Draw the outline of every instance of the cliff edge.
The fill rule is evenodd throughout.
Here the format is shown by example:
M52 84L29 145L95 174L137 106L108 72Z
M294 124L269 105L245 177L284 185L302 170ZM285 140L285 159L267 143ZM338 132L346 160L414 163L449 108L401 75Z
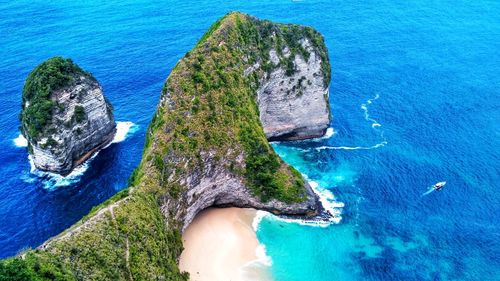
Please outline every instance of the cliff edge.
M89 73L83 70L69 59L54 57L37 66L30 74L25 83L22 96L21 129L23 134L28 141L28 149L36 168L65 175L71 172L73 168L93 155L92 154L112 141L116 130L111 106L104 96L101 87L95 78Z
M322 36L312 28L294 25L277 24L235 12L225 16L214 24L191 51L177 63L165 83L157 109L148 129L142 161L129 180L129 187L94 209L81 221L36 249L0 263L8 271L18 262L31 273L41 275L40 268L52 275L71 280L188 280L188 275L178 270L178 259L182 250L181 234L197 213L210 206L254 207L278 214L313 218L321 213L322 207L317 196L298 171L284 163L276 154L268 142L268 138L293 139L317 136L325 130L329 119L326 90L330 77L328 58ZM311 115L313 120L296 119L295 114ZM283 114L283 118L278 118L273 114ZM279 100L273 108L274 97Z
M257 90L257 98L262 126L267 137L270 141L281 140L298 140L319 137L325 134L330 122L329 95L328 88L330 80L330 66L327 51L322 38L319 34L310 28L296 25L280 25L260 22L264 29L260 31L269 42L263 51L262 59L250 67L252 71L261 66L266 72L261 76L259 86Z

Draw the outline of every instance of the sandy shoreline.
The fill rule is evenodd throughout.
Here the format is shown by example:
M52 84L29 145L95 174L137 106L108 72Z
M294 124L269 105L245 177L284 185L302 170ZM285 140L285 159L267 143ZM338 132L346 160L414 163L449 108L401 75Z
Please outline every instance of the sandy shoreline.
M185 248L180 259L180 270L190 272L190 280L197 281L242 281L257 280L262 281L271 280L269 272L261 255L257 256L258 251L262 252L254 230L252 224L257 212L252 209L226 208L222 209L213 208L204 211L198 215L186 230L182 237Z

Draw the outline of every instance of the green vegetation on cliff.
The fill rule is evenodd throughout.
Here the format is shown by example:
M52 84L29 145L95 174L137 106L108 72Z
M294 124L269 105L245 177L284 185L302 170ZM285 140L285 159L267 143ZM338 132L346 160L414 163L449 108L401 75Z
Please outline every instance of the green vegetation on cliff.
M71 272L65 267L63 265L59 259L52 255L40 250L35 250L18 257L11 258L0 262L0 280L5 281L65 281L76 280Z
M52 92L70 85L74 81L76 76L84 76L89 78L95 80L90 73L84 71L80 67L73 63L71 59L66 59L59 57L54 57L37 66L29 75L25 82L22 94L22 111L20 117L22 124L23 135L31 140L38 140L42 135L46 126L50 123L54 107L58 106L51 98Z
M94 210L93 216L88 216L60 235L55 241L49 242L44 250L29 251L21 256L7 259L0 262L0 280L92 280L188 280L188 275L179 271L177 264L177 260L182 250L181 236L179 230L168 226L158 204L153 196L142 193L127 197L128 193L125 189Z
M288 68L295 55L308 56L308 52L301 45L301 40L307 38L318 51L326 70L330 67L322 36L312 28L295 25L276 24L269 21L264 21L239 13L231 13L216 22L202 38L195 49L191 51L177 64L164 85L162 96L163 101L154 117L148 132L144 157L138 170L134 182L147 182L147 188L160 193L166 190L173 195L178 194L179 182L194 171L202 171L204 163L207 159L244 177L252 192L263 201L274 199L285 202L301 202L304 198L304 183L299 173L281 161L268 143L260 123L256 95L262 77L277 67ZM277 66L271 62L269 53L272 49L276 50L281 60ZM244 155L245 164L238 162L239 155ZM255 65L255 69L245 75L245 70ZM285 47L289 50L289 57L282 54ZM325 81L329 81L329 72L324 72ZM144 169L149 166L156 169Z
M303 179L297 171L283 162L276 154L268 142L260 124L256 93L263 76L279 66L294 71L289 59L283 55L283 47L287 47L291 54L307 56L301 45L295 42L306 37L317 46L324 63L329 67L322 37L311 28L292 25L282 25L256 19L240 13L230 13L215 23L201 39L195 48L176 64L163 88L160 103L148 129L142 161L129 180L129 188L115 195L69 229L46 243L41 250L30 251L22 256L0 262L0 281L18 267L30 274L44 274L34 269L34 263L38 262L58 276L69 276L66 280L187 280L189 275L180 272L177 265L182 246L180 231L182 223L175 219L187 209L180 197L189 187L186 183L186 178L194 178L203 173L209 162L212 166L221 167L246 184L254 196L265 202L275 200L290 203L303 201L306 197ZM276 65L270 62L269 52L273 48L279 53L281 62ZM329 79L329 71L323 74ZM245 71L256 65L252 71ZM25 280L20 278L4 280Z

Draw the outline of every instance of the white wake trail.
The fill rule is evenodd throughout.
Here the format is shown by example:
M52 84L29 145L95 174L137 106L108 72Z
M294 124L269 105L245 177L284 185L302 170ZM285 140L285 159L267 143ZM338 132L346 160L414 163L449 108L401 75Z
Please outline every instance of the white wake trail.
M434 190L435 192L435 189L431 187L428 191L422 194L422 197L427 195L433 192Z

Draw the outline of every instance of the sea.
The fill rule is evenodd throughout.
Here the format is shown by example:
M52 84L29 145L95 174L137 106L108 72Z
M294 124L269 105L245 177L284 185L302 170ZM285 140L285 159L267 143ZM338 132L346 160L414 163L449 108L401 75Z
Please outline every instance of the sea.
M17 1L0 1L0 245L0 258L12 256L26 249L33 248L72 225L93 208L127 186L128 177L140 161L147 127L155 110L163 83L176 62L190 50L211 24L226 13L236 10L274 21L312 26L324 35L332 66L330 102L333 119L327 136L320 139L286 143L273 143L273 147L282 158L305 176L335 216L329 223L304 223L262 214L256 229L271 274L276 281L363 280L500 280L500 0L428 0L389 1L357 0L291 0L103 1ZM19 128L22 87L29 72L42 61L53 56L66 56L96 76L114 107L120 134L112 144L68 177L61 177L33 170ZM429 187L440 181L447 181L443 189L432 192Z

